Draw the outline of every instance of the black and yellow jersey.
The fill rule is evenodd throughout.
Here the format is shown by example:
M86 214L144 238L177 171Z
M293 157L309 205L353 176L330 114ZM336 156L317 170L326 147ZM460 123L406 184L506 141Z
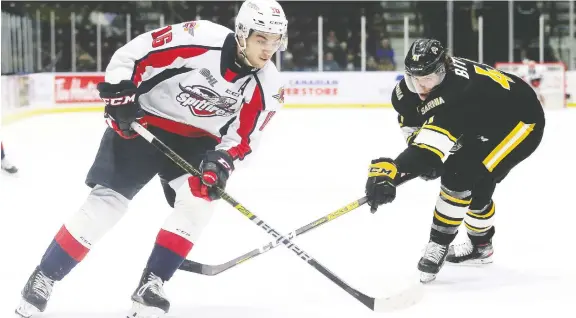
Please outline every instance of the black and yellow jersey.
M398 120L407 140L408 145L407 154L399 155L397 163L402 172L423 173L425 169L441 164L457 142L465 147L468 140L498 138L507 133L519 123L543 123L544 117L542 106L532 88L520 78L512 74L500 71L487 65L462 58L452 57L453 62L442 83L427 96L426 100L422 101L417 94L409 91L404 79L398 83L392 94L392 105L398 113ZM422 160L426 162L423 168L418 162ZM531 129L527 126L518 129Z

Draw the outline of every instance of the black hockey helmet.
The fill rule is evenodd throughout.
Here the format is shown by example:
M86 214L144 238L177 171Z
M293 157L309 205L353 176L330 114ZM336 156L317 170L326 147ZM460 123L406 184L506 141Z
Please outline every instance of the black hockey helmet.
M405 67L406 73L415 76L424 76L432 73L444 64L446 51L440 41L432 39L418 39L413 42L405 59Z
M405 58L405 73L406 83L409 89L413 92L421 94L428 93L441 83L445 76L446 72L445 62L446 58L446 51L440 41L433 39L417 39L412 44Z

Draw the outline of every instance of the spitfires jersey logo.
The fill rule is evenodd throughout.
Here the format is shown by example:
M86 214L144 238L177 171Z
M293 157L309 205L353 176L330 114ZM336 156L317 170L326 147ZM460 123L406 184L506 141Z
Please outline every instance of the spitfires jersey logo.
M278 102L282 104L284 103L284 99L285 91L284 86L283 86L279 88L278 92L279 93L272 96L272 97L278 101Z
M195 34L195 29L197 29L198 25L196 21L189 21L191 22L186 22L183 26L185 32L187 32L191 35L194 36Z
M235 98L224 96L220 96L218 93L211 89L200 85L184 86L179 83L179 87L183 91L176 96L176 100L184 107L188 107L194 116L203 117L208 117L221 116L225 117L233 115L236 111L233 107L237 101Z

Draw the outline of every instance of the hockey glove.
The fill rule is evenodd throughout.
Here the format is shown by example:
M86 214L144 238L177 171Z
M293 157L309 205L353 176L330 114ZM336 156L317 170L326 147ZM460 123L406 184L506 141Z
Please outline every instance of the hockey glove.
M200 165L201 177L197 176L191 176L188 180L191 191L194 196L210 201L220 199L220 195L214 187L218 187L224 190L228 179L231 173L234 169L233 160L227 151L219 150L217 151L208 151L205 155Z
M131 129L130 124L135 121L146 127L146 124L143 119L144 113L138 102L137 89L133 82L128 80L124 80L117 84L113 84L106 82L102 82L97 85L100 96L105 103L105 116L109 125L122 137L126 139L131 139L139 135Z
M369 173L365 191L366 195L368 198L368 203L371 207L371 212L375 213L377 209L380 205L392 202L396 196L396 191L395 180L398 170L393 160L388 158L380 158L371 161L369 168Z
M420 174L420 178L426 181L431 181L436 179L442 176L444 169L443 165L441 165L437 168L433 168L431 169L427 172L421 175Z

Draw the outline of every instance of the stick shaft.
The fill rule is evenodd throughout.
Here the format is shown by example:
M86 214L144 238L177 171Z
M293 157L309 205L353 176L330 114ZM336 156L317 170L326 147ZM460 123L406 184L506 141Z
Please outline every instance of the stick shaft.
M276 247L281 243L277 240L267 243L267 244L235 258L222 264L216 265L211 265L199 263L191 260L186 259L179 268L181 270L207 275L216 275L240 264L248 260L265 253ZM287 237L291 240L313 229L317 228L338 218L354 210L363 205L367 202L367 198L363 197L329 214L315 220L307 224L288 234Z
M375 298L367 296L349 285L336 275L329 270L297 245L290 241L286 236L282 235L266 222L253 213L235 200L223 190L219 187L215 187L222 199L230 204L247 218L276 239L284 245L301 259L307 263L359 301L372 310L375 308ZM195 175L200 175L200 172L157 138L145 128L136 122L132 122L131 126L134 130L188 173Z

